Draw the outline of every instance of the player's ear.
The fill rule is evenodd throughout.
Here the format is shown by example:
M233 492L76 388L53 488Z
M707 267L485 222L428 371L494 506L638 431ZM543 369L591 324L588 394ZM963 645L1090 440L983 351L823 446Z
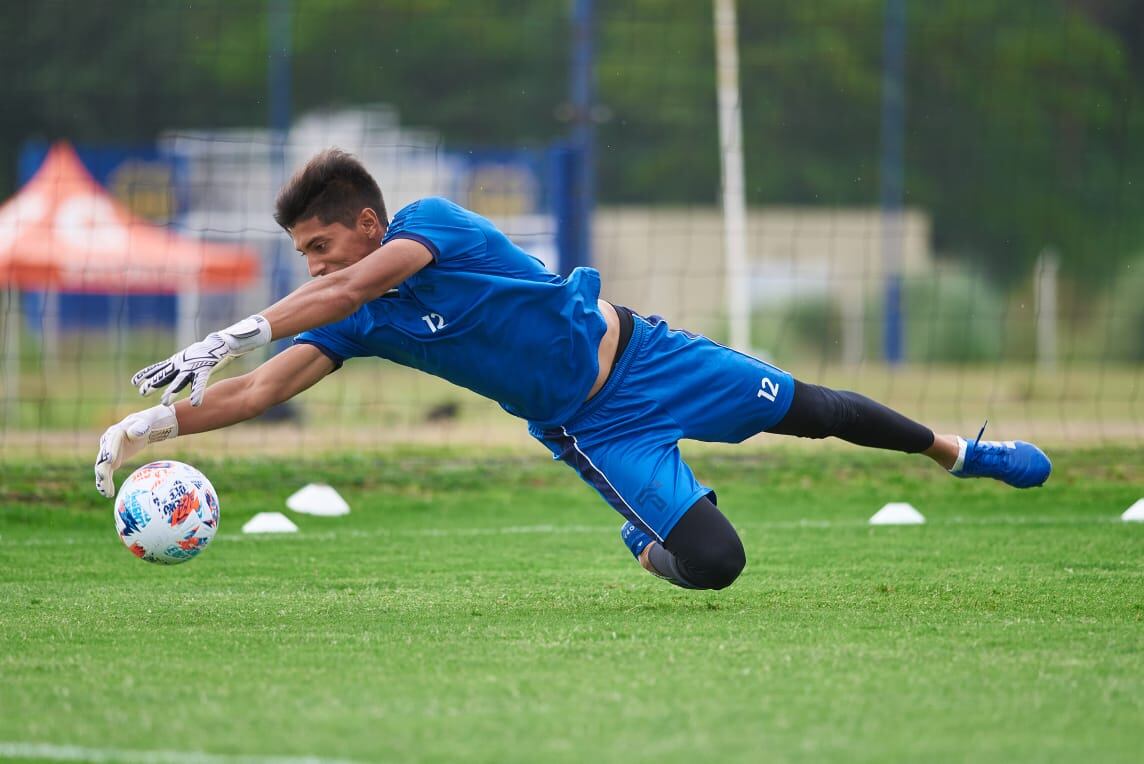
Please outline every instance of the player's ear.
M380 240L381 236L385 233L376 212L373 209L368 207L363 209L359 214L357 222L358 229L365 235L372 239Z

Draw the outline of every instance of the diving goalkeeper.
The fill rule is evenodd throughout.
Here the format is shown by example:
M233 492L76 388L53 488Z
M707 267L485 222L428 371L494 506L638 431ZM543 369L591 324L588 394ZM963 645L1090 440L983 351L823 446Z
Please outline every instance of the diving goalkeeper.
M353 357L380 357L433 374L498 402L508 412L527 421L530 434L581 475L625 521L620 536L642 567L680 587L718 590L731 584L745 567L745 551L733 527L717 507L715 491L699 482L678 451L679 439L736 443L763 431L809 438L837 437L861 446L924 454L956 476L994 478L1021 489L1043 484L1052 464L1038 447L1023 441L994 442L940 434L861 395L805 383L776 367L601 298L600 274L592 268L576 268L566 279L552 273L484 218L442 198L424 198L403 208L390 221L377 183L353 156L332 148L313 157L279 192L275 217L307 262L312 280L270 307L139 371L131 381L144 396L165 387L161 405L128 416L103 434L95 467L96 487L106 497L114 496L113 472L148 443L228 426L251 418L311 387ZM207 386L212 373L233 358L289 336L294 344L248 373ZM189 384L189 399L172 404L173 396Z

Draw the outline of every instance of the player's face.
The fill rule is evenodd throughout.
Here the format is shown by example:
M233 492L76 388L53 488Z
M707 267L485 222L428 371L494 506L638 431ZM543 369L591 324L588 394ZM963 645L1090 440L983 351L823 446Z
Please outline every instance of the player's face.
M339 222L323 224L317 216L297 222L290 232L295 248L305 257L311 278L338 271L356 263L378 248L384 230L373 210L368 208L363 210L354 227L350 228Z

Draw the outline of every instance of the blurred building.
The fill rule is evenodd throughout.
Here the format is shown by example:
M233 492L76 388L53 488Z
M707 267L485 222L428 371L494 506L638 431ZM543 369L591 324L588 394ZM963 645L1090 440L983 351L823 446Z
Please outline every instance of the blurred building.
M834 302L843 320L843 357L854 360L862 355L863 328L870 317L872 293L887 277L882 253L884 214L877 208L773 208L751 209L746 216L752 311L771 312L795 301L810 298ZM615 207L598 209L594 223L594 260L602 274L606 298L642 311L660 313L681 327L718 336L725 332L725 292L724 223L718 208ZM908 278L930 273L933 268L929 215L919 210L907 210L902 216L903 275Z

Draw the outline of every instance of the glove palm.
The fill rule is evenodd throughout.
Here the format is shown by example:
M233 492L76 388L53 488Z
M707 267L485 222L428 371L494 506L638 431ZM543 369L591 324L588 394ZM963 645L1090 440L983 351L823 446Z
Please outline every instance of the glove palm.
M141 395L147 396L166 385L161 401L165 405L169 405L173 397L190 383L191 387L190 401L193 406L201 405L210 376L235 358L269 343L271 336L270 324L261 316L255 315L217 332L213 332L203 339L178 352L166 360L150 365L139 371L132 377L132 385L138 388Z
M96 488L104 497L111 498L116 494L113 474L123 463L136 455L149 443L176 437L178 433L178 423L172 406L160 405L128 416L105 431L100 439L99 453L94 467Z

